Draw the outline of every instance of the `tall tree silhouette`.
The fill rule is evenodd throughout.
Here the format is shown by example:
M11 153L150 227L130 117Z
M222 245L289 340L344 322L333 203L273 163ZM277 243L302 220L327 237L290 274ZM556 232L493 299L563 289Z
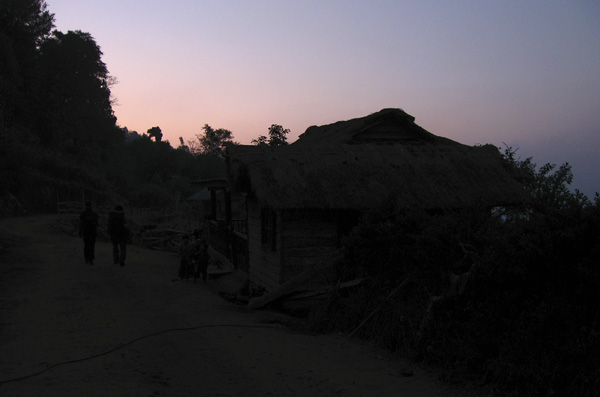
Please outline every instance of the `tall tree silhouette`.
M196 135L201 147L201 152L206 154L217 155L221 155L223 151L223 148L226 143L233 143L233 135L231 131L219 128L215 130L207 124L202 128L204 132Z
M54 146L59 145L68 152L79 152L83 149L94 149L95 144L107 145L117 135L116 120L112 110L110 86L112 81L106 66L102 60L102 52L91 35L80 31L70 31L65 34L55 30L52 36L42 43L40 50L40 62L42 82L40 92L40 118L38 128L43 144Z
M0 5L0 126L5 123L9 126L15 123L23 124L31 119L29 115L31 111L30 101L33 96L36 84L39 80L36 76L37 49L42 42L50 33L54 25L54 15L49 12L45 1L35 0L1 0Z

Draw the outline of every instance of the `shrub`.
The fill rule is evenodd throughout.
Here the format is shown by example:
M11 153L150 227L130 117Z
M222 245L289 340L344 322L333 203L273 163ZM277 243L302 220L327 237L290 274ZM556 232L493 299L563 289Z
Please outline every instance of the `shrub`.
M593 202L574 197L566 197L559 203L522 209L528 216L507 218L477 211L430 214L423 212L402 212L390 205L367 214L346 242L345 258L338 270L340 279L366 277L367 281L352 292L339 292L328 304L311 314L310 322L315 330L326 331L337 330L367 339L403 354L446 369L453 379L482 382L497 391L522 395L589 395L600 390L600 263L600 198ZM447 294L452 277L466 272L470 275L464 293L457 295Z

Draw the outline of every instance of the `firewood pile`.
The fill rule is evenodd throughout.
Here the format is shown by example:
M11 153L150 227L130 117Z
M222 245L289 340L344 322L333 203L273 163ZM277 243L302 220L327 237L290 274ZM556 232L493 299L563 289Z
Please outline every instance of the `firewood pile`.
M186 234L190 235L190 231L174 229L172 228L148 228L141 231L138 237L140 245L145 248L168 251L177 252L181 244L182 238Z

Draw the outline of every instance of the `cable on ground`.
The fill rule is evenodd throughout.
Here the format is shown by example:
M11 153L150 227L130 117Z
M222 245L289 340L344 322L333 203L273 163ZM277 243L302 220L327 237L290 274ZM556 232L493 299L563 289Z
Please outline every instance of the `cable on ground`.
M60 362L49 366L37 372L23 376L4 380L0 380L0 385L12 382L23 380L37 376L49 370L60 366L91 360L109 354L141 340L162 334L171 332L195 330L205 328L231 327L244 328L269 328L273 329L278 327L271 325L255 325L233 324L212 324L208 325L204 325L180 328L172 328L141 336L130 341L117 346L104 352L78 359Z

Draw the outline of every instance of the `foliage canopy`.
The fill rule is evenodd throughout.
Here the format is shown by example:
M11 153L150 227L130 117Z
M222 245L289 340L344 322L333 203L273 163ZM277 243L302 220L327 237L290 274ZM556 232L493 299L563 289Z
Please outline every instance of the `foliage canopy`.
M220 128L215 130L210 125L206 124L202 127L203 133L197 134L196 136L200 144L200 149L201 153L218 156L223 154L224 150L224 146L228 143L233 143L233 134L229 130Z
M287 136L291 130L285 129L280 125L276 124L272 124L269 128L268 133L268 137L263 135L262 135L257 138L252 140L251 143L255 145L259 145L280 146L288 144L287 140Z

